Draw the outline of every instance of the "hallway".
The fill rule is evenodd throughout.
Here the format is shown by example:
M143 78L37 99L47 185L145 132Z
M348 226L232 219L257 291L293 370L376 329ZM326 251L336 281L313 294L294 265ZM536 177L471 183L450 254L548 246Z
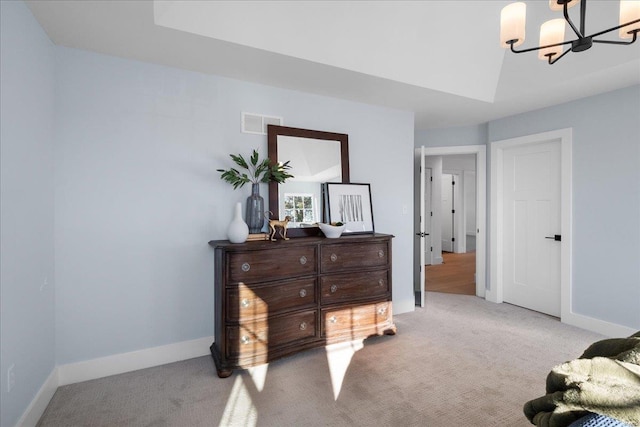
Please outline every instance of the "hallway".
M468 295L476 295L475 272L475 252L458 253L443 252L443 264L426 266L426 272L425 287L427 291Z

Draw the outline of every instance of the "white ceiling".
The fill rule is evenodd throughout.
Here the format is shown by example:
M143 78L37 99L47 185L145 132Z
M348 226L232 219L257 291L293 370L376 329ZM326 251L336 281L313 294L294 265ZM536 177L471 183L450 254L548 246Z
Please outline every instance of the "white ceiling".
M631 46L595 45L584 53L569 53L552 67L538 59L535 52L516 55L499 48L500 10L511 1L452 0L442 1L171 1L46 0L26 2L35 16L55 44L296 90L415 111L417 129L471 125L640 83L640 41ZM618 1L588 0L586 34L618 25ZM536 46L540 23L562 15L549 9L547 0L528 1L526 42L521 48ZM577 22L579 6L570 11ZM607 38L618 37L616 31Z

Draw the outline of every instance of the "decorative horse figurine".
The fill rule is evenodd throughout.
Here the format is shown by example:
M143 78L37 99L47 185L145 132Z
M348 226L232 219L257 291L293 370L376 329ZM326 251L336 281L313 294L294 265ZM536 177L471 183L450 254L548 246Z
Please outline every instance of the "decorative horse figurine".
M292 220L291 216L286 216L284 220L270 219L269 218L270 238L271 241L276 241L275 236L277 228L280 228L279 233L281 237L285 240L290 240L286 237L288 222Z

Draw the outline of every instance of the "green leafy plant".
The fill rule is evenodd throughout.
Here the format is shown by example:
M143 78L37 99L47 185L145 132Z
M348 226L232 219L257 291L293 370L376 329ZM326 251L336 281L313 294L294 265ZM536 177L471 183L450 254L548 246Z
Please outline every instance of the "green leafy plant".
M217 171L222 173L221 178L230 184L236 189L248 183L256 184L261 182L265 183L270 182L283 183L288 179L294 177L287 172L291 167L288 161L284 163L277 163L271 164L270 159L259 160L259 153L254 149L248 163L240 153L239 155L230 154L231 159L240 167L248 172L242 172L236 168L222 169L217 169Z

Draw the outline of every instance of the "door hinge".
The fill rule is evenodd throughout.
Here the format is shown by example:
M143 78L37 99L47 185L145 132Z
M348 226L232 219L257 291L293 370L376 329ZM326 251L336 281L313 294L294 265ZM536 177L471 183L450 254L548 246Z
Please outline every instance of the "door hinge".
M433 252L433 247L430 247L430 251Z
M455 214L455 209L452 209L451 213L452 211L452 214Z
M455 242L455 238L452 238L451 241L454 242Z

